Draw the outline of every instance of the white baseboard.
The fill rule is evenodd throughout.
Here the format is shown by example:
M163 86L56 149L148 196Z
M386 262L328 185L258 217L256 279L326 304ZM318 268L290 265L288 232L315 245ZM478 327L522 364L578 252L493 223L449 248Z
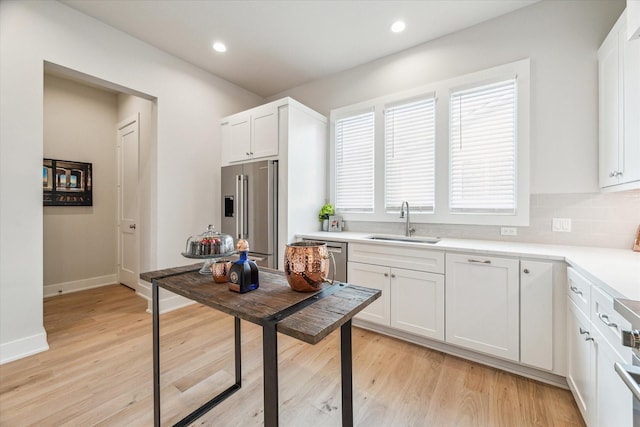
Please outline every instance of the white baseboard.
M160 315L195 303L195 301L175 294L169 291L160 288L159 299L159 309ZM151 284L145 281L139 281L136 291L137 295L147 300L147 312L151 314L152 312L152 293Z
M160 298L159 305L159 310L160 314L162 314L184 307L189 305L196 304L196 302L190 299L178 295L174 295L167 298ZM152 301L148 300L147 312L151 314L152 312Z
M16 360L38 353L48 350L47 335L44 329L41 333L9 342L0 344L0 365Z
M94 288L118 283L117 277L116 273L111 275L107 275L74 281L48 285L44 285L43 296L45 298L72 292Z

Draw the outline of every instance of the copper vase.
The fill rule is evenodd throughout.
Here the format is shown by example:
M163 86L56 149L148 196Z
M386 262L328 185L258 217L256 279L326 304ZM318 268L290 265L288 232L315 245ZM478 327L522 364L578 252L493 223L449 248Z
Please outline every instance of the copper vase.
M284 269L289 285L293 290L303 292L312 292L321 290L325 282L329 283L333 285L334 279L327 279L329 272L329 254L334 263L334 277L335 279L335 261L332 254L328 251L326 243L322 242L304 241L292 243L287 245L284 258Z
M221 260L211 264L211 271L213 278L216 283L225 283L229 281L229 274L232 262L225 260Z

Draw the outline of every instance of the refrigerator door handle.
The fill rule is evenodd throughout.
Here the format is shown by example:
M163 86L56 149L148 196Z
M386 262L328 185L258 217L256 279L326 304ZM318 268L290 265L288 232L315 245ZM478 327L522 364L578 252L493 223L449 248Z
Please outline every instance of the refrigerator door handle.
M235 197L236 201L235 224L235 229L236 239L242 239L242 229L243 203L242 197L243 193L242 188L243 181L242 180L242 175L236 175L236 184Z
M249 218L248 218L250 206L249 205L249 175L243 175L242 192L243 190L242 196L243 204L242 219L243 223L242 226L242 230L243 238L247 239L250 231L249 228Z

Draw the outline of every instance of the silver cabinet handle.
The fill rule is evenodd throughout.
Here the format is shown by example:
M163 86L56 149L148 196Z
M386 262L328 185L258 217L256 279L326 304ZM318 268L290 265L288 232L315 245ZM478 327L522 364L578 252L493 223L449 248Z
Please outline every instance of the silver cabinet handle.
M579 330L581 335L586 335L585 340L586 341L594 341L594 337L593 339L590 335L590 332L580 327Z
M619 171L612 171L611 173L610 171L609 177L614 178L612 177L617 177L623 175L623 172Z
M570 290L576 294L581 295L583 295L583 292L578 289L577 287L573 286L572 287L571 285Z
M610 327L618 329L617 328L617 324L609 321L608 315L600 313L598 316L603 323L607 326Z
M471 263L478 263L487 264L491 264L491 261L489 260L483 260L471 259L466 260Z

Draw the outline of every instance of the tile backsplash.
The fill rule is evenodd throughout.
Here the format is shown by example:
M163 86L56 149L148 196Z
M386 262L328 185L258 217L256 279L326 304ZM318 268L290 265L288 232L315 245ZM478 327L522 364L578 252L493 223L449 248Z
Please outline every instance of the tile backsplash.
M412 224L416 230L415 235L470 239L494 240L584 246L631 249L640 221L640 190L612 193L554 194L531 194L530 207L530 225L526 227L516 227L518 236L501 236L499 226L432 224ZM404 233L404 223L399 219L397 223L363 222L345 221L345 231L399 234ZM571 232L552 232L552 218L571 218Z

